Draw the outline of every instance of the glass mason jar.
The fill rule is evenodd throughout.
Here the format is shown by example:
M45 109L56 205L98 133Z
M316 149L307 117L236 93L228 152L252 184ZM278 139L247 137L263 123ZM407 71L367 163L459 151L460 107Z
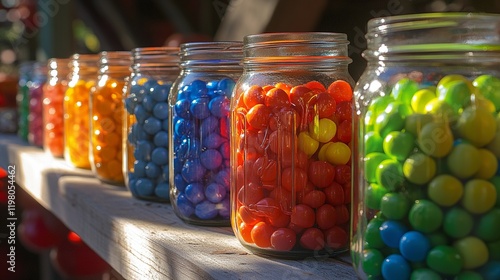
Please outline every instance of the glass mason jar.
M48 80L43 89L43 147L46 152L55 157L63 157L64 153L64 126L63 121L64 117L63 106L64 95L67 88L68 82L69 66L70 60L61 58L53 58L48 61Z
M181 73L173 85L169 99L170 173L171 202L175 213L185 222L199 225L218 226L229 226L230 221L229 194L229 111L230 97L236 81L241 76L242 42L200 42L198 43L188 43L181 45Z
M95 85L98 75L98 60L99 56L94 54L74 54L71 59L71 70L69 78L68 88L65 93L63 104L64 110L64 157L67 163L75 167L85 169L90 169L89 152L90 134L90 121L89 102L90 90Z
M348 235L351 169L350 165L351 145L351 113L354 82L348 72L349 57L347 35L338 33L271 33L245 36L244 41L244 71L236 86L231 103L231 219L233 230L241 243L255 253L271 256L289 258L336 254L348 250Z
M123 173L125 177L125 184L135 198L168 203L170 190L169 186L168 149L168 98L172 84L179 74L179 48L173 47L148 47L132 49L132 72L126 86L126 90L124 102L126 110L124 124L124 131L127 135L123 138Z
M354 267L362 279L500 279L500 174L499 170L500 146L500 15L453 13L436 13L398 16L372 19L368 23L367 36L368 48L363 54L368 62L368 66L355 87L355 121L354 177L352 239L351 247Z
M29 100L28 123L28 143L35 146L43 147L43 88L47 80L47 62L36 62L33 67L33 75L31 81L29 85Z
M95 86L91 88L90 95L90 146L89 157L91 169L96 177L102 181L110 184L123 185L124 183L122 168L122 130L123 108L123 91L126 80L130 74L131 57L129 51L105 51L100 53L99 64L99 74L97 82Z
M20 64L19 69L18 94L17 92L16 100L18 109L18 130L17 134L22 140L27 141L28 139L28 125L29 103L29 87L33 73L33 69L34 61L27 61Z

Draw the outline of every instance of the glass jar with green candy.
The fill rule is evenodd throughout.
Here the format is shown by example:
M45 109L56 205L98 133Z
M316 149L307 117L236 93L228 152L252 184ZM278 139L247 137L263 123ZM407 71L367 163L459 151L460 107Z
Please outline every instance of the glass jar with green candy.
M355 100L353 161L353 218L351 232L351 247L354 267L361 279L500 279L500 164L500 14L433 13L396 16L372 19L368 22L367 49L363 54L367 61L367 67L354 89Z

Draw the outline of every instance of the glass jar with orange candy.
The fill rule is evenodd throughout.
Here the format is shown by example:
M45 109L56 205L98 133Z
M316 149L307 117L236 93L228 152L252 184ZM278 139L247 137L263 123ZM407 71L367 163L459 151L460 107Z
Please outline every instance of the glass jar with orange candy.
M349 213L351 182L352 89L354 82L348 72L348 42L345 34L335 33L269 33L245 36L244 42L243 74L235 86L231 103L231 206L231 220L233 229L240 242L254 253L275 257L294 258L323 255L327 256L346 251L348 247Z
M63 103L64 111L64 159L71 165L78 168L90 169L89 152L89 134L90 130L89 101L90 89L95 85L97 77L98 65L97 63L99 56L94 54L73 54L71 62L71 71L67 90L66 90Z
M97 85L91 89L90 98L90 160L91 168L96 177L105 182L119 185L124 184L122 168L122 129L123 109L122 96L126 80L130 74L131 57L129 51L116 51L114 52L101 52L99 62L99 76Z
M28 124L28 142L32 145L42 147L43 145L43 88L47 80L47 62L38 62L34 64L33 72L33 76L31 82L28 86L29 87Z
M168 203L170 194L169 182L168 149L168 100L171 87L179 73L179 47L146 47L132 49L132 72L126 86L126 92L124 96L124 102L126 111L124 123L124 149L123 153L125 184L135 198Z
M63 117L64 119L63 105L64 95L67 88L69 69L69 59L57 58L51 58L48 63L48 80L43 89L43 149L54 157L63 157L64 151L64 132Z

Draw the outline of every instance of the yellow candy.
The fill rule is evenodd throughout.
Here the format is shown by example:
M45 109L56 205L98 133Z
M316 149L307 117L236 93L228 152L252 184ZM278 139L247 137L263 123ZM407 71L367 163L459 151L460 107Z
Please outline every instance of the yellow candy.
M314 154L318 148L319 146L319 142L311 137L308 132L301 132L298 137L299 147L306 155L310 156Z
M468 181L465 185L464 198L463 196L462 204L466 210L474 214L480 214L485 213L491 209L495 204L497 199L497 195L495 187L491 182L485 180L479 179L473 179Z
M328 146L328 147L326 151L326 157L327 161L334 165L344 165L349 161L351 154L351 150L348 145L342 142L335 142Z
M310 123L309 128L309 133L312 138L322 143L326 143L330 141L335 136L337 129L335 122L327 118L323 118L318 121L314 121Z
M496 173L498 168L498 161L495 155L490 151L486 149L480 149L478 150L480 159L481 159L479 163L480 166L478 171L474 176L475 178L488 180L493 177Z

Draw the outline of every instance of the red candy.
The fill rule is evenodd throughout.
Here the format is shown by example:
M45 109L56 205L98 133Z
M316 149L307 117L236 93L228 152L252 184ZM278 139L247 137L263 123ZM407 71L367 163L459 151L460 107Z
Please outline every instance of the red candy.
M310 81L304 84L294 85L283 83L263 86L253 85L243 92L237 93L231 127L235 135L232 147L236 160L231 173L236 179L233 184L236 201L233 213L236 213L234 224L237 234L242 241L256 247L278 251L337 250L348 248L348 235L344 228L348 224L349 215L351 168L349 162L344 165L336 165L324 159L326 150L323 150L322 160L319 159L321 147L337 142L342 142L350 146L352 135L352 88L346 81L336 81L327 86L318 81ZM333 120L336 126L336 134L330 141L324 140L317 144L312 142L299 145L299 141L314 141L318 142L316 126L323 117ZM318 147L316 151L310 148Z

